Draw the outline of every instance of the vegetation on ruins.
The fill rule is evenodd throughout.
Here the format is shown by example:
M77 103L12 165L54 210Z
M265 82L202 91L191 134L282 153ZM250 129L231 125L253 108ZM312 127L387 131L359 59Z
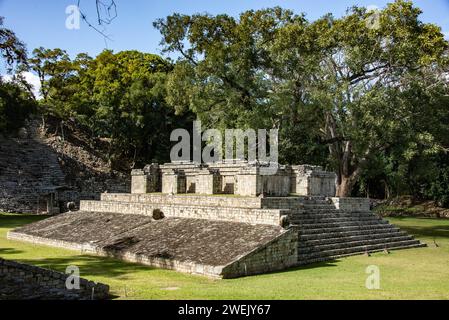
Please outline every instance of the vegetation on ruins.
M409 1L397 0L378 12L359 7L350 8L342 19L327 15L311 23L303 15L279 8L243 12L240 16L198 14L190 16L175 14L155 22L154 26L161 32L163 53L175 53L177 60L172 61L153 54L130 51L115 53L106 50L94 58L83 53L72 59L63 49L38 48L27 58L24 46L11 31L0 26L0 50L9 70L31 70L39 76L41 83L41 99L36 100L19 76L14 83L0 82L0 132L9 133L17 130L33 105L38 102L40 114L56 116L63 120L75 121L88 128L92 137L108 138L111 142L108 157L113 165L125 158L132 167L156 160L162 162L168 160L170 147L169 134L175 128L191 128L191 121L197 116L207 128L280 128L280 162L318 164L338 173L338 196L353 195L379 197L392 197L402 194L410 194L417 198L434 200L441 205L449 206L449 146L448 54L448 44L438 26L419 21L420 10Z

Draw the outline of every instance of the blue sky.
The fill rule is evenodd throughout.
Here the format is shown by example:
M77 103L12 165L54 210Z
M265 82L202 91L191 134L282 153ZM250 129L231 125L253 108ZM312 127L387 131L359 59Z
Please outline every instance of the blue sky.
M14 30L20 39L26 43L29 51L40 46L51 48L59 47L66 50L73 56L80 52L86 52L94 56L106 48L116 51L135 49L147 52L160 53L160 34L152 26L152 22L158 18L167 16L175 12L188 14L208 12L212 14L225 13L236 16L241 12L248 9L256 9L277 6L292 9L297 13L304 12L311 21L329 12L337 16L341 16L349 6L357 5L382 7L390 1L372 0L340 0L336 1L322 0L270 0L163 0L159 1L147 0L116 0L118 16L105 31L114 40L105 42L104 38L82 22L80 30L69 30L64 26L67 16L65 12L67 6L77 3L77 0L0 0L0 15L5 17L5 25ZM416 0L415 4L424 11L421 19L426 22L432 22L438 24L449 37L449 0ZM90 21L95 22L95 15L94 0L81 0L81 7Z

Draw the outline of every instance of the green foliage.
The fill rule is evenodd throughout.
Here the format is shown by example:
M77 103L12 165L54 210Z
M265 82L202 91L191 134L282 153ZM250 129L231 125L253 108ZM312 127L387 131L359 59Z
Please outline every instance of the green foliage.
M165 101L166 93L166 77L172 68L171 64L159 56L135 51L126 51L115 54L107 49L94 59L85 54L80 54L72 61L64 50L39 48L33 51L33 56L30 60L30 66L41 78L43 100L40 102L46 112L64 119L75 119L90 128L93 135L111 139L111 146L108 156L113 164L122 160L131 159L130 166L141 165L153 160L168 161L170 142L169 135L174 128L185 127L190 119L190 112L183 116L175 116L173 108L169 107Z
M30 96L29 93L17 84L9 82L7 83L0 83L0 133L9 134L16 132L19 128L23 126L24 120L36 109L36 105L34 101Z
M369 22L374 13L358 7L351 8L346 15L338 19L329 14L311 23L302 16L280 8L243 12L238 19L225 15L173 15L155 22L162 35L165 51L178 53L180 57L167 82L169 87L167 101L175 106L178 112L190 108L204 122L211 127L270 128L275 127L281 129L284 147L281 151L282 158L288 161L309 160L313 154L316 163L327 162L322 148L328 148L328 164L338 173L338 196L349 196L370 162L379 157L388 157L391 151L409 161L420 153L435 153L442 148L434 129L436 124L441 127L444 111L435 101L448 93L442 75L447 65L447 44L439 27L421 22L419 18L421 11L409 1L397 0L381 11L374 27ZM313 146L304 148L303 144L311 142Z
M107 50L94 58L82 53L72 60L63 49L37 48L22 70L28 67L38 75L42 84L40 105L44 111L64 119L74 119L91 129L91 135L111 139L108 156L110 160L131 159L130 165L141 165L152 160L167 161L170 147L169 134L175 128L189 128L194 116L202 120L205 128L278 128L280 133L280 162L320 164L338 173L338 196L354 195L393 196L408 193L418 197L429 197L443 203L446 177L440 157L449 147L449 93L445 73L448 69L448 44L438 26L420 21L421 11L410 1L396 0L377 13L358 7L350 8L345 16L336 18L329 14L311 23L303 15L279 8L243 12L238 18L223 14L214 16L207 14L186 15L174 14L153 23L161 33L164 52L178 54L178 60L173 64L156 55L132 51L115 53ZM11 30L0 29L0 39L10 39L7 51L0 49L18 61L23 48ZM9 126L3 110L3 128ZM9 111L8 118L16 117Z
M26 63L27 55L25 45L20 41L12 30L3 27L4 17L0 17L0 54L2 58L5 63L8 72L12 72L17 65L24 63Z
M428 172L429 177L422 182L422 195L427 198L434 200L436 204L442 207L449 208L449 155L446 153L442 153L435 157L432 163L433 165Z

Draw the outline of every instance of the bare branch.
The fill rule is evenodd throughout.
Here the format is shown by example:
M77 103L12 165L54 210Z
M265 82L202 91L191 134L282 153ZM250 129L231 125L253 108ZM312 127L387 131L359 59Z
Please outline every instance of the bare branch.
M111 2L108 4L106 4L101 0L95 0L96 4L97 22L99 26L109 25L117 16L117 9L116 5L115 0L107 0ZM77 4L81 17L88 26L93 29L100 34L106 39L112 41L109 35L107 35L101 30L95 26L87 19L87 15L82 11L80 6L81 0L78 0L78 4Z

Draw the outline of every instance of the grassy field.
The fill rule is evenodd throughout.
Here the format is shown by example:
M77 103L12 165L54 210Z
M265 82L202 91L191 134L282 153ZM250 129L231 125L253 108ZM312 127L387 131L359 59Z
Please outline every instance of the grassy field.
M80 268L81 276L92 280L109 284L113 295L120 299L310 299L449 299L449 220L402 218L392 218L391 222L401 227L428 244L427 248L396 251L389 254L380 253L370 256L358 256L277 273L230 280L213 280L198 276L194 276L127 263L113 259L82 255L72 251L51 248L6 240L7 230L44 218L42 217L0 214L0 257L63 271L69 265L75 265ZM381 274L381 290L368 290L365 286L367 275L364 270L371 265L379 266Z

